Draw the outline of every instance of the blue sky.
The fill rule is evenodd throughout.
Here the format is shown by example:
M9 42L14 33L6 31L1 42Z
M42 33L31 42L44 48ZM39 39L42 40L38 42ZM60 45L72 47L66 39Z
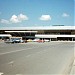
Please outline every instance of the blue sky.
M28 26L44 26L59 25L74 25L74 16L75 18L74 11L75 7L74 2L74 0L0 0L0 27L19 27L23 26L21 27L25 26L23 27Z

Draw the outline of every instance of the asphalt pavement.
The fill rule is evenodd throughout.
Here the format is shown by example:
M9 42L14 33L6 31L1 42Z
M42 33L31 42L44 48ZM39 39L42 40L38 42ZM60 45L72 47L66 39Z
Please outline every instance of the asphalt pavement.
M50 42L40 43L30 42L32 43L16 44L9 44L1 43L0 46L0 73L2 73L2 75L28 75L26 74L30 75L28 74L32 75L30 74L39 75L43 74L47 75L45 74L52 75L52 74L59 75L57 74L64 75L62 74L66 75L69 74L72 67L73 62L74 58L74 42Z

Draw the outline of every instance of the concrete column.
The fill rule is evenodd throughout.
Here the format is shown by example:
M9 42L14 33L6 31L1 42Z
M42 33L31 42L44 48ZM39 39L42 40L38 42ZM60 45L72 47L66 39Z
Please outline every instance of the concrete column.
M51 42L51 37L50 40Z
M73 37L72 40L73 42Z

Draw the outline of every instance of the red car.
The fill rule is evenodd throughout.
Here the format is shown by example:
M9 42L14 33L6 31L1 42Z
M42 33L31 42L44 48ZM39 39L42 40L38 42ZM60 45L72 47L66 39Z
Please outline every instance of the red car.
M43 40L39 40L36 42L46 42Z

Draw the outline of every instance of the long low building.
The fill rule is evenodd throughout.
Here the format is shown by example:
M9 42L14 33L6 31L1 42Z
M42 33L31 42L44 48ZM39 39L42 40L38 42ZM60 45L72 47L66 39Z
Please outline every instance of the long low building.
M49 39L53 41L60 40L67 40L74 41L75 39L75 26L41 26L37 27L1 27L0 30L0 36L1 38L5 37L3 38L8 38L11 36L3 36L9 34L13 37L15 36L16 37L22 37L22 39L33 39L37 38L44 39Z

